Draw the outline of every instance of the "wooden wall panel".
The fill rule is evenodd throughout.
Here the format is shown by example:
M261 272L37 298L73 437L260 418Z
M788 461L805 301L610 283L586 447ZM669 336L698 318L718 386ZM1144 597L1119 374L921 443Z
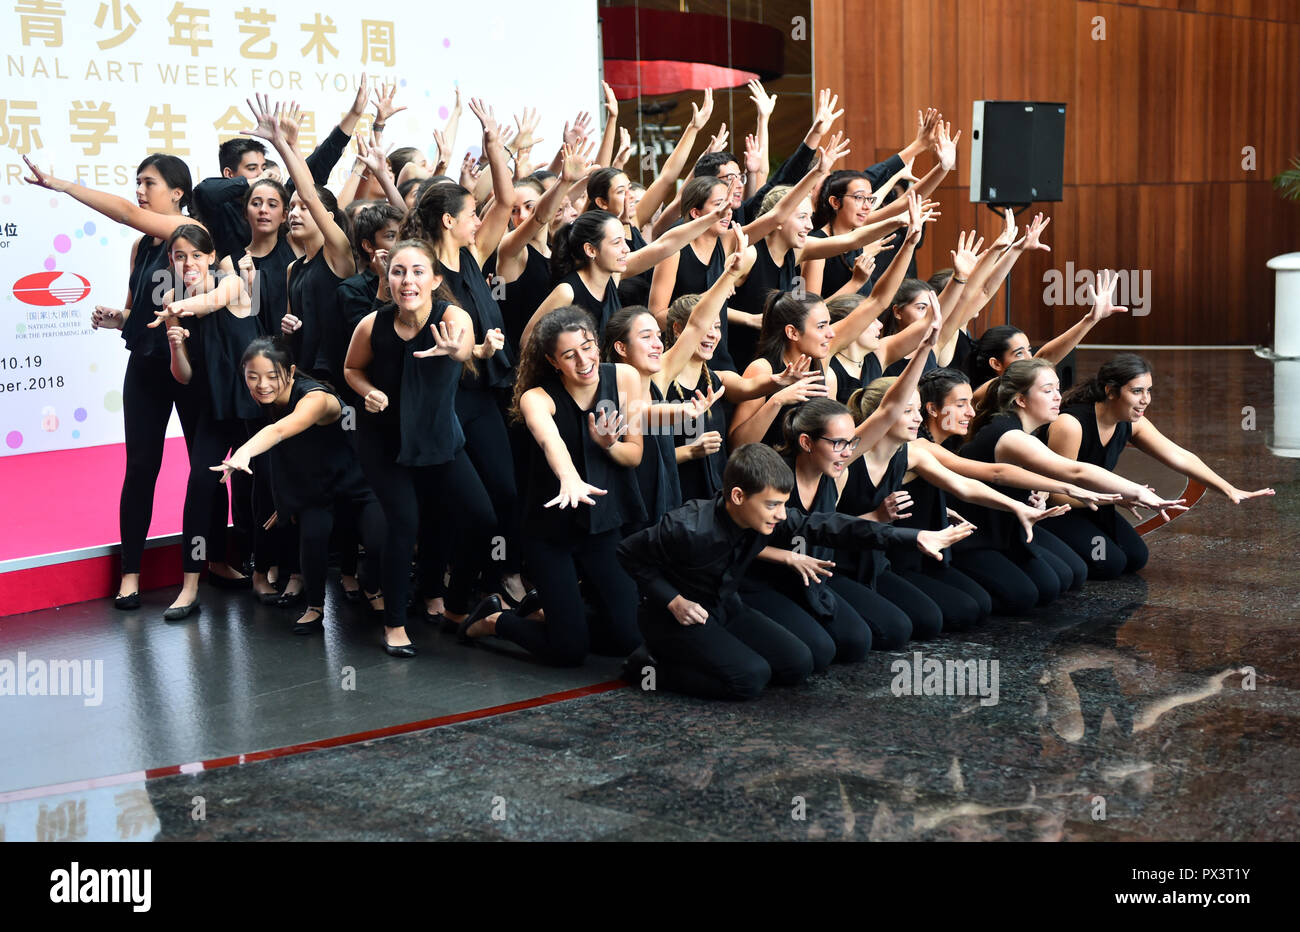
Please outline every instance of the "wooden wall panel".
M1077 320L1082 308L1043 306L1044 275L1050 270L1116 268L1150 272L1149 314L1107 321L1090 335L1090 342L1147 345L1268 343L1271 338L1274 281L1264 262L1275 254L1300 249L1300 207L1276 197L1270 179L1300 153L1300 3L1293 0L980 0L877 0L864 18L862 0L813 0L815 85L835 88L847 110L844 127L853 140L853 161L865 164L895 152L913 135L917 108L936 105L963 135L959 166L940 190L944 214L917 253L922 275L947 265L958 231L975 225L989 235L997 228L991 211L969 203L969 124L973 99L1062 99L1069 105L1063 203L1034 206L1053 218L1047 239L1053 251L1024 258L1012 275L1013 321L1039 342ZM1096 16L1106 18L1106 41L1091 38ZM1000 295L989 307L990 323L1002 322ZM1256 170L1242 167L1245 146L1254 147Z

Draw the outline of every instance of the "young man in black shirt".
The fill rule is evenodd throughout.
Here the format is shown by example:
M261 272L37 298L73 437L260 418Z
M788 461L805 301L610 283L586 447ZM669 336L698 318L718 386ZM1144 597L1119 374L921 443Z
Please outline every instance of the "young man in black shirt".
M972 532L968 523L937 532L898 528L839 513L788 514L784 508L795 478L783 458L768 446L751 442L734 451L725 466L722 492L713 500L694 500L666 514L656 525L625 538L618 548L618 559L637 584L642 598L639 620L646 647L657 663L656 682L673 690L703 697L744 699L756 697L769 682L796 686L813 671L813 659L807 646L785 628L741 602L736 589L749 564L766 545L790 550L801 537L804 543L857 548L914 545L933 558L942 559L942 550Z

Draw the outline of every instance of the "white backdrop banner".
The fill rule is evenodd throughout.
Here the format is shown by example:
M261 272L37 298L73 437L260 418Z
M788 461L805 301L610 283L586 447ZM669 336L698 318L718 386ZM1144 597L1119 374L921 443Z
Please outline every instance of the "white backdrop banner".
M454 174L465 151L480 147L479 125L467 106L470 96L489 102L504 125L526 105L541 113L539 162L559 144L564 123L582 109L598 115L600 94L595 0L558 0L541 6L516 0L495 0L490 5L403 4L373 11L337 0L310 3L239 2L231 7L150 0L6 0L0 12L4 72L0 87L0 161L5 175L0 201L0 453L10 455L122 442L121 386L127 356L117 331L91 331L88 320L95 304L120 307L126 296L130 246L138 235L64 196L23 183L22 155L59 176L135 200L135 167L151 151L184 157L197 181L218 173L217 145L253 126L245 100L256 92L299 102L307 112L299 142L304 153L325 137L351 103L361 74L398 84L397 102L410 108L393 117L385 132L385 144L436 151L431 133L445 124L459 85L465 105L452 164ZM337 190L352 161L344 157L330 186ZM375 110L370 105L358 128L367 130ZM169 435L180 433L174 416Z

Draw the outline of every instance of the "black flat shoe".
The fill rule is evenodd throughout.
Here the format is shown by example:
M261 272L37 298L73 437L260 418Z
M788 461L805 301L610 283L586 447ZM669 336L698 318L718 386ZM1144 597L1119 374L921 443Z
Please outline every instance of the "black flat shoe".
M342 586L345 600L349 603L357 604L364 601L364 596L360 588L349 589Z
M457 627L457 638L463 643L469 643L474 639L469 637L467 633L470 627L477 621L489 615L503 611L501 600L497 595L493 594L483 599Z
M244 576L238 579L226 577L215 573L209 572L208 577L209 584L219 589L238 590L249 589L252 585L252 580L251 576Z
M540 595L536 589L530 589L518 605L512 609L514 613L522 617L528 616L542 609L542 603Z
M388 644L385 636L384 645L385 652L391 656L402 658L410 658L416 656L417 651L413 644L401 645L392 645Z
M259 602L264 605L276 605L280 597L280 593L274 590L270 592L253 592Z
M295 593L286 592L278 596L274 603L281 608L289 608L305 604L305 588Z
M139 591L125 596L119 595L114 597L114 608L120 610L134 610L139 608L141 603Z
M165 611L163 616L165 621L175 621L184 619L197 612L200 604L198 597L192 602L183 606L178 606L169 608Z
M291 632L296 635L310 635L319 633L323 633L323 611L312 608L307 611L316 615L313 620L304 622L301 617L294 625Z
M621 672L621 679L638 688L641 688L647 666L652 669L657 668L657 663L643 643L629 655L624 661Z
M383 599L383 593L380 592L373 595L367 595L363 593L363 597L367 605L367 609L373 618L380 619L384 617L385 609L376 606L374 602Z
M429 612L427 609L424 614L424 619L428 624L442 626L449 624L448 620L442 612Z

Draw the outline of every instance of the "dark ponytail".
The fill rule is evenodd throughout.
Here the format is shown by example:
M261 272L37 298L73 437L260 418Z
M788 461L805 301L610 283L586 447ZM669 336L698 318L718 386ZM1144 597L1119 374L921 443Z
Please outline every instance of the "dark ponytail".
M939 416L943 413L942 409L944 400L954 387L963 384L970 384L970 380L966 374L955 368L946 367L933 370L922 375L918 386L922 409L922 422L919 432L920 436L933 441L933 436L929 428L929 404L937 405Z
M976 342L969 358L970 377L972 385L979 386L998 376L989 363L991 359L1001 359L1008 348L1013 337L1022 332L1019 328L1008 325L999 325L987 329Z
M551 268L553 281L558 282L573 272L587 267L593 259L585 253L584 245L591 244L599 251L605 225L610 220L618 220L611 213L602 209L596 209L585 212L572 222L563 226L555 233L552 244Z
M1123 353L1117 355L1101 366L1094 378L1071 388L1062 399L1061 410L1070 405L1102 403L1118 396L1124 385L1138 377L1153 372L1151 364L1144 358L1133 354Z
M778 452L786 456L797 455L801 450L798 441L800 436L806 434L816 437L821 436L827 422L834 417L851 413L844 405L832 398L816 398L791 406L784 414L781 425L783 441L776 447Z
M793 326L801 332L809 314L822 300L819 296L805 292L784 292L773 290L768 293L764 305L756 358L766 358L784 350L786 339L784 329L788 324Z
M178 204L180 211L193 215L192 190L192 176L188 165L179 157L165 153L154 153L145 157L137 168L137 176L148 167L154 167L169 188L182 190L182 196Z

